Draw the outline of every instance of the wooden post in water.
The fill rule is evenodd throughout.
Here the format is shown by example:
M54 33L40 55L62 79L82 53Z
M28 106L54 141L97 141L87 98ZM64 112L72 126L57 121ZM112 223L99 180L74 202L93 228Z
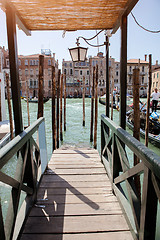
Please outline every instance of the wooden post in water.
M6 73L6 80L7 92L7 96L8 108L9 114L10 128L11 139L13 139L13 125L12 112L10 98L9 82L9 75L10 74Z
M38 97L38 110L37 119L41 117L43 117L43 82L44 66L44 57L45 56L41 55L39 57L39 82Z
M135 68L137 69L133 69L133 96L134 114L134 125L133 136L138 140L140 140L140 116L139 99L139 68ZM138 177L137 175L134 180L135 182L136 188L140 199L141 194L140 179L139 175ZM134 166L138 164L139 162L138 156L134 155Z
M93 127L94 119L93 121L94 117L94 93L95 79L95 65L93 68L92 86L92 90L91 105L91 118L90 133L90 142L93 142Z
M63 137L62 124L62 104L63 90L63 74L61 75L60 88L60 140L63 141Z
M106 36L106 116L109 117L110 100L109 87L110 83L109 78L109 38L110 37Z
M66 73L64 76L64 131L66 131Z
M146 119L145 134L145 145L148 146L148 141L149 125L149 121L150 105L150 97L151 93L152 77L152 56L150 53L149 58L149 78L148 87L147 102L147 106Z
M85 76L83 76L83 126L85 126Z
M29 101L28 88L28 80L26 77L26 95L27 103L27 107L28 121L28 126L30 126L30 120L29 107Z
M60 88L60 83L61 71L59 68L58 72L58 76L57 91L57 148L59 148L59 102Z
M55 66L52 66L52 136L53 148L53 152L56 148L56 106L55 102L56 94L56 85L55 70Z
M113 120L113 98L114 84L114 80L113 73L113 69L111 69L111 120Z
M94 130L94 147L96 150L97 146L97 127L98 113L98 93L97 89L98 85L98 65L96 65L96 72L95 87L95 115Z

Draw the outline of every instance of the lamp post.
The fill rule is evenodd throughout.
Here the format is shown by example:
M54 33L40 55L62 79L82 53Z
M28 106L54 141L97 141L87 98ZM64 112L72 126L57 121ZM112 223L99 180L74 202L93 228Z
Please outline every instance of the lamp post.
M73 48L70 48L69 51L73 62L84 62L86 60L86 56L88 48L80 47L79 38L77 38L77 43L76 41L77 47Z

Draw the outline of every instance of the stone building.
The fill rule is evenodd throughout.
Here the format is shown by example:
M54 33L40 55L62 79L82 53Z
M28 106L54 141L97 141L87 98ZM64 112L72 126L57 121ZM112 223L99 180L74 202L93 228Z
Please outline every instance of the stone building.
M149 63L150 62L146 61L146 54L145 56L145 60L133 59L128 60L127 63L127 90L128 94L133 94L133 69L139 67L140 71L139 80L140 87L140 91L139 92L140 96L147 96L148 79Z
M29 55L25 56L21 55L18 56L19 62L19 74L20 88L20 92L21 96L26 96L26 85L28 82L29 96L30 97L38 97L38 86L39 66L39 58L40 54L32 54L34 55ZM56 62L55 57L55 53L52 55L50 50L42 50L41 54L44 55L44 96L47 97L51 97L52 92L51 91L51 84L52 68L51 70L52 64L56 69L56 74L58 71L58 59ZM5 75L5 71L9 73L9 57L8 50L5 50L4 47L0 49L0 62L1 70Z
M160 93L160 64L158 64L158 60L157 60L155 65L152 66L152 83L151 92L153 92L156 87Z
M82 95L83 75L85 78L86 92L86 96L88 96L90 95L89 86L89 61L81 62L77 63L79 62L65 61L63 58L62 67L62 73L66 75L66 91L67 97L81 97Z

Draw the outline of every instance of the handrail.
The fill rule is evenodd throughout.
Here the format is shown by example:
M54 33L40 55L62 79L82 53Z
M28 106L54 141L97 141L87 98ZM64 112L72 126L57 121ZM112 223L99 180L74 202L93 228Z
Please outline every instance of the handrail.
M44 118L42 117L37 120L30 126L26 129L20 134L18 135L1 149L0 150L0 169L2 168L4 164L6 164L9 159L14 155L16 151L19 151L22 147L30 138L33 134L38 128L40 124L44 121Z
M111 182L113 191L117 197L124 212L131 231L133 235L134 239L141 240L152 240L156 239L156 228L158 225L157 221L158 207L158 199L160 203L160 157L140 142L119 126L118 126L111 120L104 115L101 115L101 158ZM135 155L140 159L140 163L134 166L133 163L131 165L133 155ZM133 154L129 154L130 150Z
M160 157L148 148L147 147L132 136L126 131L119 126L116 125L113 121L108 118L103 114L102 113L101 118L106 125L130 148L145 164L148 168L154 172L159 179L160 177Z
M30 126L3 147L0 151L0 181L6 185L11 187L9 191L10 195L8 196L7 200L9 204L6 213L6 217L3 216L2 211L4 206L0 195L0 221L1 225L0 230L0 238L5 240L10 239L17 239L23 223L27 215L30 208L36 200L37 190L41 177L45 170L48 164L46 144L45 131L44 118L41 117L37 120ZM7 164L9 160L14 159L12 158L16 159L15 163L16 171L13 176L8 174L9 170L5 174L5 168L2 172L2 167ZM25 198L21 206L21 192L25 193ZM33 134L37 132L37 142L33 138Z

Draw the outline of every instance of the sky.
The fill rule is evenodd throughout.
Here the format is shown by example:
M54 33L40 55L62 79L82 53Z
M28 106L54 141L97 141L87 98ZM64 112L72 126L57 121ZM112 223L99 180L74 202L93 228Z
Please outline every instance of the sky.
M27 55L32 54L41 53L41 49L51 49L52 53L55 53L60 65L58 66L61 68L62 59L71 60L69 53L68 48L75 47L76 38L80 36L87 38L93 37L96 33L96 30L88 31L82 31L66 32L65 37L62 37L64 31L32 31L31 36L26 36L25 33L17 28L18 54L21 55ZM160 64L160 33L150 33L142 29L137 25L133 19L130 13L128 19L128 31L127 58L131 59L135 58L143 60L146 53L147 55L152 54L152 62L154 65L157 59ZM144 27L151 30L160 30L160 0L140 0L132 11L138 22ZM115 58L116 62L120 60L120 29L110 38L110 48L109 53L111 57ZM0 10L0 46L5 46L6 50L8 48L7 37L6 24L5 13ZM80 39L80 46L88 47L88 56L97 56L98 48L91 47L86 44L83 39ZM99 44L103 44L105 40L104 31L98 37ZM100 47L99 50L100 51L105 53L105 47ZM97 44L97 38L96 38L90 43Z

